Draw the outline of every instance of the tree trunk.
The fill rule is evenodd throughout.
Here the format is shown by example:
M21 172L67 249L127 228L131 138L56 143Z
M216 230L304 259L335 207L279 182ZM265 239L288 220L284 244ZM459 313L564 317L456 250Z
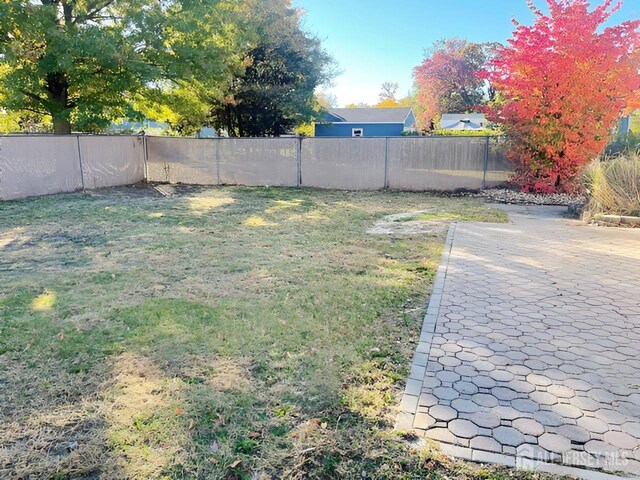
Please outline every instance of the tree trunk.
M58 118L54 117L53 120L54 134L71 134L71 123L65 118Z
M70 108L69 101L69 87L67 78L64 73L57 72L47 74L46 79L46 85L47 93L52 105L51 111L54 127L54 133L59 134L71 134L71 125L68 116Z

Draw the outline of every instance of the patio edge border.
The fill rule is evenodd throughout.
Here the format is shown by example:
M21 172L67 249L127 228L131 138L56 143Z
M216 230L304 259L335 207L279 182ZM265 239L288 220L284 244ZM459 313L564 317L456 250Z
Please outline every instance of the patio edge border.
M396 420L395 429L408 431L419 427L421 419L418 410L419 400L426 371L432 342L438 317L454 238L457 225L454 221L449 227L443 251L436 275L423 322L419 341L412 362L408 380L403 394L398 415Z

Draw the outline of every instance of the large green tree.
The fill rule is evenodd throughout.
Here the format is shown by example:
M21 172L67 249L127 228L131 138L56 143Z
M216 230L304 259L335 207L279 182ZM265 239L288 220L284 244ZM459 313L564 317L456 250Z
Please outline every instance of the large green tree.
M55 0L2 0L0 4L0 66L0 91L4 108L11 111L25 111L51 116L55 133L68 133L73 129L91 131L103 129L114 118L136 115L133 106L147 95L170 90L185 84L215 85L229 71L229 67L239 58L235 53L240 32L228 18L240 12L244 3L239 0Z
M243 53L242 63L245 67L242 73L230 79L221 97L212 96L211 123L214 127L226 130L230 136L277 136L292 131L294 127L309 121L320 113L313 97L317 87L326 83L332 76L332 60L322 47L320 40L305 32L301 26L302 10L291 7L291 0L254 0L245 20L252 30L254 40Z

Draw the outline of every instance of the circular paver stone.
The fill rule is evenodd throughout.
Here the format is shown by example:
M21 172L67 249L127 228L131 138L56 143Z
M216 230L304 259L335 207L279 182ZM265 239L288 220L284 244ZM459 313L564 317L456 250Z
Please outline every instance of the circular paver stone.
M493 430L493 435L496 440L503 445L507 445L509 446L516 447L526 442L523 435L517 429L510 427L502 426Z
M590 398L582 396L574 396L570 401L572 405L584 411L593 412L600 408L600 404L594 400Z
M483 436L478 436L470 439L470 446L472 449L493 452L502 453L502 448L501 444L491 437Z
M495 370L489 373L490 377L494 380L502 382L508 382L513 380L514 378L514 374L506 370L505 370L499 369L501 370Z
M518 418L528 417L531 414L525 414L509 406L504 406L500 405L491 409L492 413L494 413L504 420L514 420Z
M471 362L477 360L478 356L475 354L471 352L466 351L463 351L456 353L456 357L461 360L467 362Z
M437 359L438 362L442 365L446 367L456 367L461 365L462 363L463 362L454 356L445 356Z
M511 402L511 406L517 410L523 412L528 413L532 413L540 410L539 405L535 402L531 400L527 399L516 399Z
M620 412L612 409L607 408L605 409L600 409L594 412L596 417L604 421L609 424L614 425L621 425L626 422L630 420L627 416Z
M437 397L442 400L452 400L459 397L459 393L451 387L437 387L432 390L433 395Z
M459 398L451 401L451 406L459 412L469 414L474 414L480 410L480 407L475 403L470 400L466 399Z
M547 411L538 411L533 414L533 418L537 421L543 425L548 426L559 426L565 423L564 419L559 415L553 412Z
M536 421L532 419L524 418L520 418L513 421L513 427L525 435L528 435L537 437L543 434L545 430L543 425Z
M530 399L540 405L553 405L559 402L556 397L550 393L546 392L538 391L530 393L529 397Z
M610 431L605 433L603 438L605 442L622 449L631 450L635 449L638 445L638 440L627 433L614 431Z
M468 420L461 419L457 419L450 422L448 426L449 430L456 436L460 438L471 438L477 436L479 433L479 429L475 424Z
M492 395L499 400L510 401L516 399L518 395L515 391L509 388L505 387L496 387L491 390Z
M554 384L547 387L547 391L552 394L559 398L571 398L575 396L574 390L570 388L563 385Z
M601 420L595 418L589 417L582 417L577 420L578 427L579 426L590 432L598 434L603 434L609 430L609 426Z
M615 395L608 391L603 389L595 388L587 392L587 395L593 399L599 402L609 404L613 403L616 399Z
M439 401L438 398L431 394L425 393L421 393L418 404L419 406L428 407L438 404Z
M462 351L462 347L454 343L445 343L447 344L443 344L440 348L445 351L448 352L456 353Z
M494 370L495 370L496 366L492 363L489 361L483 360L479 360L474 362L473 361L473 366L480 372L490 372Z
M474 423L480 427L490 429L498 427L501 423L500 418L496 415L492 413L488 412L479 412L472 415L469 419Z
M640 423L632 422L628 422L622 425L622 430L627 433L637 438L640 438Z
M498 399L494 395L482 393L479 393L472 396L471 400L477 404L484 407L493 407L498 405Z
M526 381L514 380L515 381L508 382L507 386L513 390L520 393L530 393L535 391L535 386L530 383Z
M435 388L441 386L441 381L434 376L426 376L423 380L423 384L422 385L423 389L430 389ZM427 375L434 375L431 373L427 373Z
M558 428L558 433L563 436L569 438L573 443L582 444L587 442L591 439L591 435L588 431L581 427L576 425L564 425Z
M429 414L438 420L447 422L454 419L458 416L458 412L454 408L444 405L436 405L429 408Z
M531 369L523 365L509 365L506 369L515 375L527 375L531 373Z
M527 376L527 382L531 383L540 387L547 387L553 383L550 378L545 377L544 375L540 375L536 373L532 373L528 375Z
M570 378L564 381L564 384L569 387L576 391L583 391L585 392L593 388L591 384L583 380Z
M458 381L453 384L453 388L459 392L463 394L467 394L472 395L478 392L478 387L473 383L465 381Z
M586 452L598 456L605 456L610 457L618 454L619 450L618 448L605 442L597 440L592 440L587 442L584 447Z
M496 386L496 382L490 377L486 375L478 375L474 377L473 376L472 381L473 383L480 388L488 388L488 389L492 388Z
M460 380L460 375L459 375L453 371L449 370L441 370L436 373L436 378L437 378L443 382L450 382L452 383L457 381Z
M567 451L571 450L571 441L566 437L556 434L546 433L538 438L538 444L543 448L548 451L562 454Z
M455 372L462 376L470 377L474 377L478 375L478 371L474 368L468 365L461 365L454 368Z
M583 412L578 408L574 406L565 404L556 404L551 407L552 411L563 417L571 419L577 419L583 416Z

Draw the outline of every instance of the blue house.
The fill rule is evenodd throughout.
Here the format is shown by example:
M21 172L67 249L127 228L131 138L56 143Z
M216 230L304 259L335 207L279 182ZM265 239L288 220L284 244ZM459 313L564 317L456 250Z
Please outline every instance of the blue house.
M398 107L396 108L339 108L329 109L324 123L315 123L315 137L388 137L401 136L404 131L416 132L416 118L411 107Z

